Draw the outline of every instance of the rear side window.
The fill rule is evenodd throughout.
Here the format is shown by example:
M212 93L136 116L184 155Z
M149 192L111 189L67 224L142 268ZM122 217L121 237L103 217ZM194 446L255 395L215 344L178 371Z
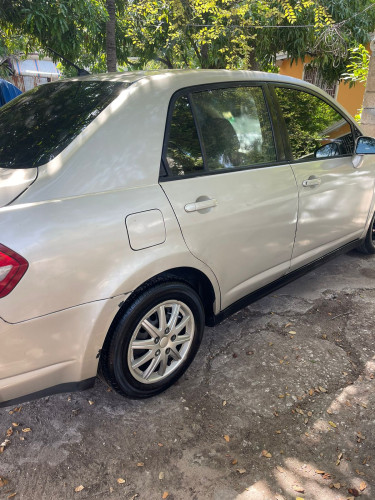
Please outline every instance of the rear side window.
M244 167L276 161L276 153L270 121L264 98L262 89L258 87L238 87L234 88L218 89L192 93L192 100L196 114L205 152L206 168L212 170Z
M202 155L198 136L189 102L188 97L184 96L180 96L175 103L172 115L170 132L167 153L167 161L172 174L180 176L194 173L198 173L204 169Z
M276 152L271 124L262 89L258 87L242 87L222 88L191 92L186 95L179 96L175 101L172 113L166 154L166 158L170 173L174 176L181 176L235 168L242 168L276 162Z
M283 113L293 157L297 162L317 158L327 158L335 156L353 155L355 142L350 123L330 105L316 96L300 90L281 87L275 89L276 94Z
M68 81L52 83L38 87L12 101L0 109L0 167L9 168L22 168L35 167L50 161L69 145L74 138L80 134L99 113L129 85L125 83L102 81Z

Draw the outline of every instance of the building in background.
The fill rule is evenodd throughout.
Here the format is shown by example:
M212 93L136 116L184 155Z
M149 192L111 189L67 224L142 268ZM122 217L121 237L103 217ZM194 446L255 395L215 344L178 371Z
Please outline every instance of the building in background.
M23 92L25 92L39 85L56 80L60 77L60 73L56 65L51 58L47 57L40 59L37 53L28 54L27 59L23 59L14 57L8 59L7 64L10 75L7 79Z
M362 106L365 89L365 83L358 82L350 88L349 83L342 80L332 85L328 85L324 80L320 74L318 68L312 68L309 64L312 59L307 57L304 63L300 60L292 62L290 58L285 54L277 54L277 61L280 74L298 78L311 83L324 90L341 104L353 117L357 115Z

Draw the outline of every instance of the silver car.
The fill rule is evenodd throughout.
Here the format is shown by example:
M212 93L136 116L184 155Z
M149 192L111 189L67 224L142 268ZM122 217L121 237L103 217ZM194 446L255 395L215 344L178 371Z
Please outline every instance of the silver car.
M298 80L269 73L216 70L165 71L86 76L47 84L22 95L0 110L0 404L4 406L52 393L92 387L98 372L121 395L143 398L162 392L180 377L192 361L200 345L205 325L209 326L339 252L357 247L368 253L375 253L374 224L375 139L364 137L356 123L336 102L316 87Z

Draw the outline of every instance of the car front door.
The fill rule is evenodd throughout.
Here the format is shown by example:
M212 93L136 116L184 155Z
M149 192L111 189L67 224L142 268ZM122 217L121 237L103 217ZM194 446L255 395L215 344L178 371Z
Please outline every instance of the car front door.
M288 163L280 157L276 149L268 110L262 86L247 85L222 88L197 88L175 95L171 102L163 158L164 173L159 181L174 210L187 245L192 254L210 267L217 277L221 291L221 305L222 309L254 290L284 275L289 269L296 228L297 212L297 189L292 169Z
M297 182L299 194L299 204L297 230L291 269L312 261L335 249L359 238L363 232L372 200L374 185L374 179L370 161L354 157L355 138L359 133L356 128L343 113L321 97L302 89L279 86L274 89L282 111L291 151L291 163Z

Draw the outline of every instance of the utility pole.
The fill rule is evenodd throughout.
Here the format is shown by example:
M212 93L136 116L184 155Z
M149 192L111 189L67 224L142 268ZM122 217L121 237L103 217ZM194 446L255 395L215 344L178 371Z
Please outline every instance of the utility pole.
M361 120L361 124L364 132L366 136L375 137L375 34L373 34L372 40L370 44L370 54L369 69L366 86L363 102L363 108Z

